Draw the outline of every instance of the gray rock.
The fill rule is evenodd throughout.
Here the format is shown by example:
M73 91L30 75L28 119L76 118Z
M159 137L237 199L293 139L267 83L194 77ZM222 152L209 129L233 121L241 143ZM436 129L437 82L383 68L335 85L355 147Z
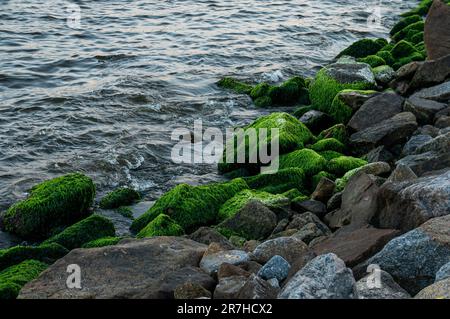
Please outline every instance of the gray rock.
M319 201L310 199L311 200L300 201L302 202L295 202L297 201L292 202L292 207L295 211L302 212L306 212L308 211L313 213L319 217L323 217L327 210L325 204Z
M421 145L416 149L415 154L419 154L428 152L432 151L433 152L446 153L450 152L450 133L445 134L437 136L436 138L432 139L425 143Z
M318 133L324 129L328 128L329 127L333 124L333 122L332 118L328 115L322 112L316 110L312 110L307 112L300 117L299 121L303 123L312 131L316 133Z
M248 278L244 276L231 276L225 277L220 279L219 282L214 291L214 299L236 299L240 290L245 284Z
M292 220L286 228L287 230L291 229L304 230L310 229L310 224L314 224L315 226L313 229L313 231L316 235L312 237L309 241L316 237L323 236L327 236L331 234L331 232L327 226L314 214L310 212L307 212L302 214L294 216ZM298 236L297 232L295 236Z
M308 223L299 230L299 231L292 235L292 236L301 240L305 243L309 245L311 241L319 237L321 237L328 236L331 232L328 230L326 233L320 229L316 223ZM326 227L325 225L322 226Z
M415 154L415 152L419 147L433 139L430 135L424 135L420 134L418 135L413 135L404 146L402 151L402 155L405 156L413 154Z
M212 295L211 292L206 289L201 285L197 283L187 282L176 287L174 291L174 295L175 299L181 299L186 300L197 299L202 298L211 299Z
M378 196L378 200L379 208L372 221L376 225L382 228L393 228L408 231L417 227L429 219L450 214L450 169L448 171L434 175L422 177L414 180L397 183L387 182L381 187Z
M397 165L397 166L389 177L387 181L395 183L409 181L414 180L418 178L417 176L409 167L402 164Z
M208 227L201 227L193 233L188 236L188 238L197 242L202 243L206 245L209 245L214 242L218 243L223 247L228 248L226 249L231 249L235 248L233 246L226 237L225 237L216 230L212 228Z
M357 90L354 91L350 90L345 90L339 93L338 94L340 100L350 107L355 111L357 111L366 101L380 93L376 92L372 92L368 93Z
M446 56L440 58L435 60L428 60L423 63L418 69L415 74L409 86L414 89L417 88L421 88L429 86L438 84L444 82L450 74L450 54L448 54L449 50Z
M394 155L383 145L380 146L370 151L367 155L367 160L369 163L380 162L390 162L394 159Z
M342 198L343 192L338 192L333 195L327 203L327 210L329 211L333 211L340 208L342 203Z
M277 255L271 258L260 270L257 275L266 280L270 279L275 278L280 282L287 278L291 265L282 257Z
M252 274L247 280L243 287L240 290L237 296L237 299L275 299L279 291L279 290L271 285L267 282L256 275Z
M450 278L449 278L442 280L435 283L425 288L418 293L414 298L417 299L450 299Z
M431 151L426 153L416 154L410 155L403 158L396 162L396 165L404 165L410 167L414 172L417 176L421 176L428 172L444 169L450 166L450 154L445 152L444 153Z
M435 282L437 282L445 279L450 278L450 262L448 263L447 263L440 268L436 274L435 278Z
M220 266L224 263L228 263L234 265L250 260L248 253L244 251L238 250L229 250L227 251L222 251L204 256L200 262L200 268L206 272L211 275L216 274Z
M276 255L280 255L290 263L294 261L309 250L308 246L303 242L297 238L289 237L280 237L278 238L272 239L264 242L257 246L253 253L256 261L263 264L269 260Z
M448 32L450 29L450 9L448 5L442 1L435 0L433 3L428 13L425 25L424 34L424 39L427 51L428 57L431 60L440 58L447 55L450 51L450 36Z
M285 218L281 220L280 221L277 225L273 231L272 235L275 234L279 233L285 230L289 223L289 219Z
M277 289L280 289L280 285L277 279L275 278L273 278L266 281L273 287Z
M354 287L355 281L351 270L346 267L344 262L334 254L327 254L316 257L312 260L304 267L295 274L287 283L279 294L279 299L350 299L354 297Z
M382 85L386 85L390 83L396 76L396 73L392 67L385 65L386 66L382 66L382 70L377 70L379 71L375 72L375 78L378 83Z
M410 299L411 297L407 292L396 283L390 274L380 269L376 269L370 274L356 282L355 288L356 290L356 295L358 299Z
M359 152L363 153L380 145L391 146L401 143L407 139L417 128L417 124L415 116L409 112L404 112L396 115L389 119L387 119L373 126L369 127L351 135L350 140L351 143Z
M366 264L375 264L392 275L397 282L412 295L414 295L424 288L432 284L435 279L435 275L442 266L450 261L450 237L449 233L450 223L450 215L429 220L418 228L392 240L377 254L368 260Z
M428 135L434 138L435 137L439 135L439 129L431 125L426 125L419 127L414 133L413 135Z
M341 59L337 62L329 65L325 67L326 74L340 83L344 84L348 84L358 82L370 84L374 86L376 85L375 77L369 65L364 63L359 63L349 60Z
M412 95L412 98L416 98L416 97L420 98L427 99L439 102L448 103L448 102L450 98L450 81L437 85L429 88L427 88L423 89L417 92Z
M356 131L362 130L377 124L394 116L402 111L404 98L397 94L392 92L387 92L375 96L365 102L349 121L348 126Z
M404 110L412 113L416 116L417 120L420 124L432 124L433 120L436 113L446 108L447 104L417 97L418 96L413 96L407 99L405 103Z
M450 127L450 116L446 116L444 115L439 117L438 117L435 122L435 127L440 128L445 128Z

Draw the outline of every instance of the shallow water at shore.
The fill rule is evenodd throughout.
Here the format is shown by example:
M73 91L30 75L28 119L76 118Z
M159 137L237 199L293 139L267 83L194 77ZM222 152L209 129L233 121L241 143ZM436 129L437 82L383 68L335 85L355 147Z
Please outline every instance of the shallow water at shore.
M175 165L169 157L174 142L170 138L172 131L179 127L193 128L193 120L202 118L204 126L224 128L248 122L269 111L254 108L248 98L219 90L214 83L224 75L236 75L249 81L280 80L294 74L310 76L352 42L363 37L386 37L398 14L416 5L416 1L397 1L381 2L381 26L367 25L367 19L381 1L317 1L295 0L290 1L234 0L226 1L204 0L166 1L138 0L124 3L118 0L81 1L81 29L71 29L66 25L65 1L32 0L28 1L10 0L0 3L0 19L5 22L0 27L0 211L22 197L30 186L45 179L73 171L83 171L94 179L100 194L119 185L128 185L139 189L151 200L179 182L202 183L219 179L213 165Z

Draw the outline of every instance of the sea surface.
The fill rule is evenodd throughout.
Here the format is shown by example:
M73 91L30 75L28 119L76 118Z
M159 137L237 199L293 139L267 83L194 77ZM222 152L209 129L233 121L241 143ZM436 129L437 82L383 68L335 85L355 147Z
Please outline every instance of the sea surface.
M387 37L388 31L398 18L398 14L416 5L418 1L304 0L94 0L90 1L28 0L0 0L0 211L26 195L29 187L43 180L69 172L81 171L95 179L99 196L118 186L126 185L139 189L150 201L180 182L196 184L221 179L216 173L216 166L207 164L184 165L176 164L171 160L171 149L177 141L170 138L176 128L193 129L194 120L202 119L204 127L226 128L247 123L272 110L255 108L248 97L236 95L218 89L215 84L222 76L236 76L250 82L266 81L279 82L295 74L310 76L352 42L365 37Z

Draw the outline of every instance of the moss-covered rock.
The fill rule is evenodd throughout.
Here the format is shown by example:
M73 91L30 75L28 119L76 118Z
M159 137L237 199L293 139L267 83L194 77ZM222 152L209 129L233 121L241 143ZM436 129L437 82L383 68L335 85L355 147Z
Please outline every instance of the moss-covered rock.
M227 201L223 204L219 211L217 222L221 222L228 218L232 217L242 208L248 203L253 200L261 201L265 206L272 207L280 207L289 204L289 199L284 196L280 194L273 194L261 191L251 190L243 190Z
M347 144L349 136L348 135L346 127L344 124L337 124L321 132L318 136L318 140L329 138L334 138L338 140L343 144Z
M287 198L291 200L292 200L299 197L303 195L297 188L293 188L293 189L287 191L281 194L282 195Z
M354 43L340 53L338 54L337 58L344 56L351 56L355 58L363 58L377 53L385 44L379 41L370 39L363 39Z
M336 94L335 98L333 99L331 107L329 111L330 116L337 122L346 124L351 118L353 113L353 109L349 106L346 103L342 98L341 94Z
M249 177L244 178L250 188L270 193L277 194L283 193L294 188L299 190L301 192L303 191L305 182L305 176L304 171L300 168L289 168L279 170L273 174L261 174Z
M227 77L226 77L222 79L216 84L221 88L222 88L230 90L238 94L250 94L253 88L253 86L233 78Z
M395 42L398 42L404 39L409 36L410 37L411 37L415 34L423 32L425 23L423 21L419 21L409 25L395 34L392 38Z
M124 206L122 206L118 208L117 211L119 214L126 218L132 219L134 218L132 209L130 207Z
M353 169L363 166L367 164L367 161L366 161L362 159L349 156L340 156L342 157L335 158L329 161L327 167L327 171L337 176L342 176L347 172Z
M100 247L111 246L116 245L119 241L123 239L123 237L116 237L108 236L110 237L105 237L91 241L83 245L82 248L96 248Z
M410 56L414 53L418 52L417 51L414 46L410 43L404 40L402 40L395 45L391 52L394 58L398 59Z
M418 6L411 10L400 15L403 17L408 17L416 15L423 16L425 16L428 12L431 7L433 0L422 0Z
M390 33L391 36L393 36L406 27L416 22L423 21L423 19L421 16L417 15L412 15L402 19L397 23L394 26L391 30Z
M111 236L115 236L115 229L113 223L108 219L100 215L94 214L83 220L71 226L70 226L60 233L50 238L43 243L46 244L57 243L70 250L81 247L88 242L101 238Z
M391 66L395 63L395 59L390 51L379 51L376 55L384 60L387 65Z
M343 154L335 151L322 151L324 152L319 152L320 155L328 161L330 161L330 160L338 157L343 156Z
M308 95L308 91L305 87L305 80L301 77L297 76L290 79L278 86L273 86L269 89L268 94L274 104L279 105L293 105L299 103L300 98L306 98L303 96Z
M246 168L253 174L257 174L261 166L259 159L259 149L265 142L269 151L271 148L271 142L272 138L271 129L278 129L279 153L283 154L302 147L306 143L308 143L314 140L314 136L306 126L293 116L283 112L276 112L269 115L261 117L243 129L243 135L247 136L254 131L258 142L257 147L250 147L248 138L242 139L240 142L235 134L234 139L234 160L230 164L226 159L227 148L225 146L223 157L223 161L218 165L219 173L223 174L229 172L242 168ZM263 139L259 139L260 129L267 129L267 138ZM245 154L245 163L238 163L238 155ZM251 158L257 159L257 163L250 163Z
M66 255L69 251L64 247L56 243L50 244L45 244L38 246L16 246L6 249L0 250L0 271L6 268L20 263L26 260L32 259L41 261L48 264L52 264L52 263Z
M315 190L320 181L323 177L327 178L331 180L335 180L336 176L330 173L325 171L322 171L317 174L313 176L312 181L312 187L311 189Z
M172 219L168 216L164 214L160 214L145 227L137 234L137 238L145 238L159 236L180 236L184 234L183 228Z
M100 208L105 209L114 209L119 207L124 206L130 205L137 201L141 198L139 193L133 189L126 187L121 187L109 193L101 199L99 204Z
M342 153L344 152L346 147L343 143L338 140L334 138L326 138L328 139L324 139L320 140L310 147L313 150L317 152L330 151L334 151Z
M423 53L419 52L415 52L409 56L398 59L396 63L393 65L393 69L396 70L397 70L401 67L414 61L421 61L425 60L426 56Z
M301 168L305 172L306 176L312 176L323 170L326 166L327 161L320 155L316 152L310 149L301 149L282 156L280 158L280 169L293 168Z
M56 229L70 225L89 215L89 209L93 203L95 192L95 186L90 178L82 174L76 173L70 174L46 181L33 187L27 199L17 203L8 209L3 218L3 223L5 230L26 239L37 240L46 238L52 234Z
M408 33L406 40L415 45L415 46L417 50L417 44L419 44L423 42L424 40L424 32L419 32L417 33Z
M16 265L7 268L0 272L0 300L5 299L15 299L18 295L21 289L25 284L34 279L38 277L40 273L46 269L48 265L39 261L35 260L28 260Z
M254 103L256 107L262 107L260 108L268 107L273 105L273 103L272 99L268 96L263 96L254 100Z
M372 68L374 68L378 66L385 65L386 63L386 61L381 57L377 55L370 55L364 58L358 59L359 62L365 63L369 64Z
M313 110L312 106L308 105L306 106L302 106L298 107L294 110L293 115L294 116L297 118L299 118L309 111Z
M272 86L269 84L265 82L262 82L253 87L253 88L250 93L250 97L254 100L259 99L257 98L268 96L269 90L270 90Z
M236 179L226 183L219 183L200 186L192 186L185 184L180 184L159 198L151 208L141 216L133 221L131 228L133 232L137 233L141 230L162 213L169 216L187 232L192 231L201 226L210 224L216 221L219 209L223 204L237 193L249 187L243 179Z

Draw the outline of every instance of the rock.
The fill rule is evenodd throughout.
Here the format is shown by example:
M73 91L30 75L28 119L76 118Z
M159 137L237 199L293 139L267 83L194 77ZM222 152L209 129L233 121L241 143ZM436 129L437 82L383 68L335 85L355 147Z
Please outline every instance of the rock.
M239 250L230 250L226 251L221 251L213 254L207 255L202 258L200 262L200 268L209 274L213 275L216 274L219 268L223 263L227 263L235 265L249 260L249 256L246 252Z
M288 275L291 266L282 256L275 255L262 267L257 275L266 280L270 279L275 278L280 282L284 280Z
M322 237L327 236L331 233L325 225L322 225L327 228L327 233L325 233L320 229L316 223L308 223L292 236L301 240L305 243L309 245L311 241L319 237Z
M395 77L396 73L392 67L385 65L384 65L374 68L374 70L375 78L378 83L382 85L386 85L390 83Z
M365 102L349 121L348 126L357 132L377 124L394 116L402 111L402 107L404 102L404 98L397 94L392 92L387 92L375 96Z
M397 183L387 182L380 188L379 197L379 209L374 217L373 222L381 228L393 228L407 231L416 228L429 219L432 218L450 214L450 170L436 175L422 177L414 180Z
M439 135L439 129L431 125L425 125L421 127L419 127L413 135L428 135L434 138L435 137Z
M262 265L254 261L250 260L250 261L243 262L239 264L239 268L240 267L248 272L255 274L257 274L260 269L261 269Z
M436 274L435 278L435 282L437 282L445 279L450 278L450 262L448 263L447 263L440 268Z
M389 147L404 141L417 129L417 124L415 116L409 112L404 112L396 115L377 124L362 130L350 136L350 142L354 147L362 152L372 149L382 144Z
M298 231L298 229L290 229L282 231L282 232L271 235L268 239L269 240L282 237L290 237L297 233Z
M268 240L257 246L253 253L256 261L263 264L270 260L274 255L279 255L285 259L290 263L294 261L304 253L308 251L308 247L305 243L300 240L296 238L288 237L280 237L274 239Z
M419 147L433 139L430 135L424 135L420 134L418 135L413 135L404 146L402 151L402 155L405 156L409 155L414 154L417 149Z
M418 154L424 153L432 151L433 152L447 153L450 152L450 133L446 133L448 134L441 135L436 137L421 145L416 149L415 153Z
M378 229L371 227L354 230L338 231L326 240L320 242L311 248L317 255L328 253L333 253L343 260L348 267L353 267L369 258L381 250L387 242L388 242L400 233L398 231L389 229Z
M336 190L341 191L345 188L350 178L358 173L363 172L370 175L379 176L385 175L390 173L391 169L390 164L383 162L376 162L372 163L369 163L363 166L354 169L347 172L343 177L336 180ZM377 184L379 179L377 178Z
M378 210L378 204L377 199L379 188L376 178L372 177L363 172L357 172L354 176L350 177L349 181L343 193L341 208L334 212L327 214L324 219L330 228L340 228L345 226L349 229L356 229L367 226L370 221Z
M382 145L370 151L367 155L367 160L369 163L380 162L391 162L394 158L393 154L384 146Z
M342 101L353 110L356 111L363 105L366 101L380 93L374 91L370 91L350 90L345 90L338 93L339 96Z
M426 87L442 83L449 77L450 73L450 49L445 56L435 60L430 60L426 61L419 67L410 83L410 89L421 88ZM449 38L449 45L450 43L450 36Z
M184 300L191 299L206 298L210 299L212 296L211 292L205 289L202 285L195 283L190 282L186 282L175 289L174 294L175 299L186 299Z
M410 87L410 81L414 75L417 70L423 62L418 62L414 61L414 62L409 63L399 68L396 73L396 78L388 85L398 93L402 95L406 94L409 91Z
M246 277L250 276L251 273L238 266L232 264L226 263L224 263L220 265L220 266L217 273L217 277L220 281L223 278L227 277L238 276Z
M226 247L228 246L222 246L221 244L214 242L208 246L208 247L203 256L206 257L204 256L215 254L219 252L224 251L231 250Z
M287 283L296 273L317 256L312 250L310 250L295 260L295 262L291 264L291 267L289 271L288 276L286 279L285 283Z
M279 289L275 288L267 282L259 277L255 275L251 275L247 280L240 290L237 296L237 299L276 299Z
M315 224L318 230L321 235L330 235L331 233L328 227L314 214L310 212L307 212L302 214L294 216L292 220L288 226L287 225L287 229L294 229L301 230L303 229L310 224Z
M241 289L245 284L247 280L247 277L241 276L231 276L229 277L225 277L220 279L218 285L217 285L213 295L215 299L236 299Z
M319 218L323 216L326 212L326 205L320 201L314 200L310 199L312 200L308 200L300 202L293 202L292 204L292 208L297 211L300 212L306 212L308 211L313 213L319 217Z
M314 133L318 133L325 129L329 127L333 124L333 122L332 118L328 115L322 112L316 110L312 110L307 112L300 117L299 121L303 123Z
M343 192L338 192L333 195L327 203L327 209L328 211L332 211L340 208L342 203L342 198Z
M394 183L408 181L414 180L418 178L417 176L409 167L402 164L399 164L392 173L389 177L387 181L390 182Z
M449 54L450 50L450 36L448 30L450 30L450 7L443 2L436 0L433 3L428 13L425 24L424 37L428 58L432 60L440 58Z
M404 110L412 113L416 116L417 120L420 124L432 124L433 120L436 113L446 108L447 104L442 103L417 97L418 96L413 96L408 98L405 103Z
M450 116L440 116L440 117L436 119L435 123L435 127L440 128L446 128L450 127Z
M356 295L358 299L410 299L411 297L407 292L396 283L390 274L382 270L378 269L372 273L361 279L355 284ZM379 282L372 282L375 280L379 280Z
M414 298L417 299L450 299L450 278L447 278L447 279L437 282L425 288L418 293Z
M273 287L277 289L280 289L280 285L277 279L276 278L272 278L272 279L267 280L267 284L268 283Z
M312 260L304 267L295 274L283 288L278 297L281 299L350 299L354 297L354 291L353 287L355 282L351 269L346 268L345 263L334 254L327 254L316 257Z
M325 177L322 177L317 185L315 190L311 196L311 199L314 200L319 201L323 203L327 203L327 202L333 195L333 194L335 187L335 182Z
M260 241L254 240L248 240L250 241L246 241L242 247L243 250L247 252L252 252L260 243Z
M27 284L21 291L19 298L25 299L68 298L90 299L95 298L158 298L162 284L161 280L170 273L178 271L186 266L197 267L207 246L188 239L177 237L155 237L141 240L127 240L125 244L120 243L116 245L92 249L75 249L52 265L35 280ZM69 264L78 264L82 270L82 289L67 289L66 280L61 280L61 274L67 274L66 269Z
M415 154L409 155L403 158L396 162L397 165L401 164L409 167L419 176L421 176L428 172L439 170L446 168L450 166L450 154L446 151L441 150L436 148L435 146L441 143L445 144L446 136L436 141L432 140L428 142L424 145L415 150ZM426 148L430 149L430 151L425 151Z
M285 230L289 223L289 219L287 218L285 218L281 220L280 221L275 228L272 234L276 234L281 232Z
M448 102L450 98L450 81L448 81L441 84L428 88L423 89L415 93L410 97L413 98L419 98L431 100L444 103L448 103Z
M377 254L364 263L367 265L375 264L392 275L397 282L412 295L414 295L424 288L430 285L434 282L436 273L442 266L450 261L450 236L449 232L450 222L450 215L429 220L418 228L392 240Z
M214 242L219 243L222 247L226 247L228 249L232 249L234 248L232 244L228 241L228 239L221 234L216 230L212 228L208 227L201 227L193 233L188 236L188 238L197 242L202 243L208 245Z

